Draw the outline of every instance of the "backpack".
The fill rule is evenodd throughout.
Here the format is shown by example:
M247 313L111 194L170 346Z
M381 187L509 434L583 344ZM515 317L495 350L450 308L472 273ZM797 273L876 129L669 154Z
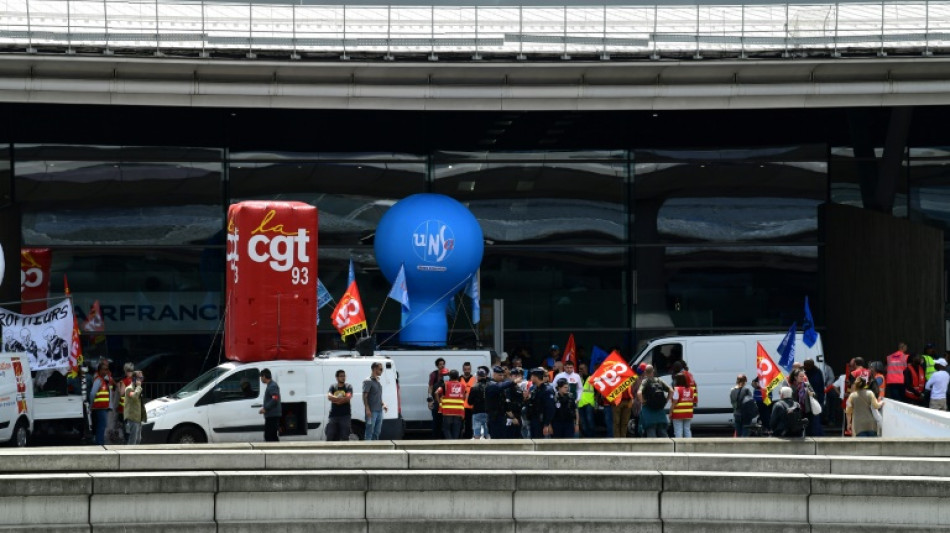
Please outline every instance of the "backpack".
M802 410L797 402L792 401L792 405L788 406L785 415L785 436L792 437L800 437L803 435L805 428L805 423L802 416Z
M661 410L665 408L667 401L666 388L662 382L654 378L644 384L643 395L645 406L654 410Z

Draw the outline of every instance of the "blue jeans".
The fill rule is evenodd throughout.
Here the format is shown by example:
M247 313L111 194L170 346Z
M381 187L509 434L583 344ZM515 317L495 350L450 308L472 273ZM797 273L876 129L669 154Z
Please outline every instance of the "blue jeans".
M579 409L581 432L582 435L587 438L591 438L595 437L594 410L594 406L590 405L585 405Z
M364 440L369 441L374 440L378 440L382 429L383 413L382 411L372 411L370 416L366 421Z
M108 421L109 409L93 409L92 411L95 427L95 443L98 445L104 445L106 428Z
M740 414L736 413L734 416L734 422L736 434L736 437L747 437L749 431L748 427L743 424L742 418Z
M478 438L488 438L488 417L487 413L478 413L473 415L472 419L473 423L473 437Z

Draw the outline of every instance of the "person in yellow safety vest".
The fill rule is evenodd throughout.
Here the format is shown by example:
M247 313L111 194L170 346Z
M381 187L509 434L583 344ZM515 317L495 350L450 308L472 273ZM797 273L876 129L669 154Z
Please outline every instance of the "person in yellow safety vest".
M595 437L595 433L594 414L596 407L595 391L589 375L584 382L580 397L578 404L582 436L586 438L591 438Z
M691 421L693 417L694 405L694 396L693 387L688 385L688 380L684 373L678 373L673 378L674 390L672 398L671 414L671 418L673 425L675 438L691 438Z
M464 405L467 389L465 382L461 381L457 370L451 370L449 374L449 380L445 382L443 386L439 387L436 392L436 397L439 402L442 418L442 426L444 439L454 440L459 438L464 421L465 413Z
M105 439L106 427L108 423L109 412L112 406L112 393L114 382L108 367L108 360L102 359L99 364L97 374L93 382L89 395L92 416L95 428L95 443L98 445L105 445Z
M899 343L897 351L887 356L886 363L886 398L902 401L904 398L904 371L907 365L907 346L905 342Z
M925 379L929 379L933 374L936 371L934 363L935 359L934 356L936 353L935 347L933 343L928 343L925 349L925 353L920 356L924 366Z
M125 377L116 383L116 395L117 399L116 418L116 425L113 431L114 434L112 438L117 438L118 428L122 428L124 434L123 439L126 444L128 444L128 432L125 423L126 388L130 386L133 380L134 364L131 362L127 362L123 366Z

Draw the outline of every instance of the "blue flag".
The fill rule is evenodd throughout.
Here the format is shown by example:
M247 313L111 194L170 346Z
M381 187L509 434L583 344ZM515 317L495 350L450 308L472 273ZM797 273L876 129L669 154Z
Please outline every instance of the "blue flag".
M318 309L320 309L331 302L333 299L330 293L320 279L318 277Z
M786 335L782 340L777 349L780 356L778 364L785 372L787 374L791 371L795 358L795 348L797 328L797 324L793 323Z
M347 288L351 285L352 285L355 280L355 274L354 267L352 259L350 259L349 262L348 278L347 283Z
M818 334L814 326L814 322L809 304L808 296L806 294L805 299L805 304L804 308L805 316L803 326L804 330L802 340L807 347L811 348L817 343Z
M590 364L589 369L590 373L595 372L598 368L608 356L609 354L598 346L594 345L591 351Z
M408 312L410 308L404 265L401 265L400 269L389 293L388 297L400 303L404 314Z
M472 313L473 323L476 324L480 321L480 301L479 303L480 291L478 277L478 272L472 275L465 289L465 294L471 298L472 302Z

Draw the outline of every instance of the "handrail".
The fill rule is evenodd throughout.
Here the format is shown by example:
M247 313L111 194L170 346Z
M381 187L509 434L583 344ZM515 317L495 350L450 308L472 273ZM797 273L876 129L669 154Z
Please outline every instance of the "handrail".
M622 4L612 0L596 5L512 5L508 2L495 2L491 5L406 5L241 3L208 0L192 1L148 0L9 0L0 5L0 51L127 51L156 54L198 51L203 57L213 53L301 57L301 53L316 57L364 55L393 59L397 56L424 56L437 61L439 54L464 58L496 57L518 59L537 57L583 58L638 57L733 57L853 53L883 56L894 52L930 55L933 50L950 49L950 0L890 1L879 2L839 1L834 3L752 0L748 3L717 5L700 2L648 5L632 0Z

